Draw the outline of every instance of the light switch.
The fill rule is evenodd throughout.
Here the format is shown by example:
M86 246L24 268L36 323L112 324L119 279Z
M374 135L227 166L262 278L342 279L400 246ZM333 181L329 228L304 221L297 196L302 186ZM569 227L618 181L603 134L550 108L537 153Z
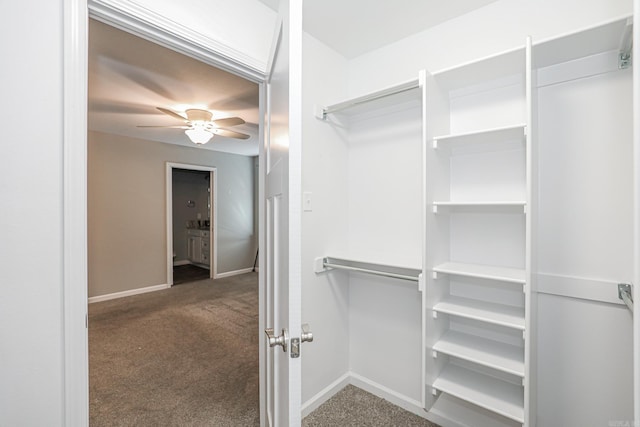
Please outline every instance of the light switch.
M303 211L307 212L311 212L312 210L312 193L310 192L303 192Z

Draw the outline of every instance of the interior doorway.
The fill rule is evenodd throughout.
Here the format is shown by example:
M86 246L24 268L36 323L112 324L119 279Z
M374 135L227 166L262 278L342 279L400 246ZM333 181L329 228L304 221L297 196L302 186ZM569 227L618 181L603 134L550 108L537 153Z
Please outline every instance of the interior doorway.
M216 168L203 166L185 164L167 163L166 193L167 243L167 277L171 286L203 278L199 271L207 271L206 278L217 278L217 192L216 188L217 178ZM179 280L175 280L177 274L181 269L183 274L178 273Z
M213 302L204 298L193 298L201 307L187 307L195 316L180 315L181 320L186 318L210 321L211 317L222 316L218 323L228 324L234 327L246 321L247 331L230 334L225 328L203 327L185 327L182 334L176 323L169 322L176 330L174 339L164 336L163 341L174 350L190 347L181 341L197 330L207 331L207 343L216 343L208 349L193 351L203 356L203 363L199 364L200 369L205 366L216 368L222 365L223 356L229 355L230 362L225 365L230 372L220 377L226 379L233 378L237 371L254 378L255 387L246 391L255 394L255 401L245 398L235 399L239 402L251 401L258 410L258 344L257 327L253 327L249 320L257 322L257 314L238 309L231 312L225 308L231 305L235 307L242 303L245 308L258 310L257 274L241 275L255 268L255 261L258 231L257 224L258 178L259 174L257 158L260 137L258 113L259 83L254 80L248 80L254 86L249 93L223 81L218 85L231 90L222 100L212 96L201 86L189 91L186 84L172 86L180 75L156 75L168 71L170 66L160 67L156 61L149 60L154 74L146 74L143 64L132 64L123 59L101 58L98 65L105 67L117 81L138 86L144 94L144 99L135 97L140 94L131 90L123 91L128 98L118 101L116 91L102 91L109 96L100 100L93 100L89 94L89 126L102 125L93 113L106 113L112 118L119 113L125 120L138 117L126 126L114 126L112 133L110 129L91 129L90 141L87 147L94 154L101 149L109 152L114 175L123 175L123 171L138 169L136 176L138 180L129 180L127 184L119 187L123 192L137 195L130 205L135 206L155 207L146 211L142 222L139 217L125 216L124 220L142 223L145 228L153 221L153 231L138 240L144 249L137 252L135 257L148 256L146 252L160 250L160 256L152 257L161 264L153 268L154 272L163 275L162 282L173 286L174 243L172 199L172 174L175 169L187 170L200 175L209 182L209 199L203 202L190 198L198 207L204 205L208 208L204 212L194 212L194 217L182 221L183 233L209 231L209 236L200 236L199 254L193 249L190 257L187 244L187 259L198 258L197 264L206 265L207 260L202 258L208 248L209 264L209 277L213 279L218 275L218 219L223 218L222 251L225 255L221 267L221 276L214 286L201 286L205 291L221 293L226 289L237 293L237 282L242 282L249 290L242 294L240 302L233 300L229 303L219 302L230 295L224 295ZM178 97L186 93L196 94L208 102L209 109L223 112L222 107L231 115L245 119L246 123L234 125L234 130L227 133L217 133L205 147L195 145L185 137L185 124L174 124L177 118L161 110L158 106L189 118L185 111L190 107L177 105ZM208 393L199 393L210 400L199 406L205 416L207 411L215 409L216 396L233 396L222 388L225 382L221 380L208 383ZM216 144L225 143L225 138L237 138L227 141L228 145L241 150L246 143L254 144L256 148L255 154L239 153L221 150L206 150ZM178 144L120 133L125 128L130 132L166 132L167 139L179 139ZM230 346L240 347L248 360L242 361L237 356L238 352L214 353ZM91 354L108 355L110 339L104 340L106 346L103 351L96 352L96 339L92 338L93 345L88 345ZM251 234L256 244L247 251L248 239L238 244L238 234L245 236ZM136 151L116 153L110 151L115 143ZM174 357L192 353L177 351L173 355L155 354L151 359ZM219 182L224 193L220 199L223 212L217 212ZM96 304L87 319L89 326L96 317ZM111 360L106 365L110 370L106 378L116 373ZM165 378L172 369L157 370L159 377ZM255 119L241 110L250 108L256 110ZM135 356L140 356L144 353L145 347L138 344ZM243 139L232 135L241 135L239 131L250 134L251 138ZM147 295L156 302L160 297L160 292ZM116 50L128 43L115 43L110 49ZM243 194L242 202L226 203L230 198L237 202L239 194ZM123 322L124 328L135 329L131 322ZM130 300L139 302L148 297L141 295ZM146 189L131 188L139 183L145 183ZM238 247L245 253L245 257L237 257ZM183 313L173 304L169 311ZM231 418L241 415L240 411L227 415ZM121 377L127 376L126 370L116 372ZM143 333L142 337L152 337L159 334ZM235 78L247 79L239 73L235 73ZM161 219L160 227L155 225L158 215ZM122 244L120 248L130 249L132 245ZM191 382L183 387L195 390ZM148 55L151 49L138 49ZM220 334L220 342L214 337L210 334ZM107 302L115 307L118 300ZM220 305L221 309L211 310L216 304ZM80 399L75 405L87 404ZM244 264L238 266L233 263L237 260ZM177 363L173 365L185 368L184 364ZM238 380L234 382L244 384L248 381ZM176 67L182 73L186 67ZM238 233L239 224L245 229ZM92 363L94 373L98 364ZM137 227L130 227L135 235ZM120 337L120 331L115 331L115 336ZM89 67L90 76L95 69ZM161 315L154 319L167 319ZM175 145L187 145L186 149ZM242 362L242 370L236 366ZM94 329L90 335L97 336ZM144 167L140 167L141 162L146 162ZM148 272L151 268L139 269ZM148 323L156 326L155 320ZM141 384L152 384L143 380ZM228 409L233 405L222 405ZM205 109L203 104L196 108ZM132 356L125 361L135 360ZM185 285L185 292L191 289ZM162 119L163 123L153 123ZM236 336L241 343L236 344ZM117 232L107 233L116 236ZM215 65L207 61L208 66ZM115 257L119 251L113 251ZM133 310L138 314L142 310ZM203 374L201 378L210 378ZM158 242L160 236L164 241ZM153 347L148 343L147 349ZM233 92L234 88L241 92ZM99 161L93 165L104 163ZM161 130L151 128L166 128Z

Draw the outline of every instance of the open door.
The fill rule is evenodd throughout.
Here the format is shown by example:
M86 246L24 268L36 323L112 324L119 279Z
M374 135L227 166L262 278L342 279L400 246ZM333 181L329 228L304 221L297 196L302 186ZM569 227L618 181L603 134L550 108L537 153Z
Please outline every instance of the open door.
M634 19L633 38L634 40L632 57L636 62L633 67L633 91L634 142L634 219L634 284L633 295L636 301L634 308L633 319L634 341L634 353L633 357L634 363L634 417L636 426L640 425L640 309L637 303L638 289L640 286L640 255L640 65L637 61L640 56L640 24L637 19L640 15L640 0L634 0Z
M264 329L266 336L260 345L261 367L261 426L299 426L301 422L301 362L300 358L301 326L301 271L300 267L301 223L301 42L302 32L302 1L280 0L279 22L272 50L268 79L264 87L264 137L261 152L263 189L260 199L263 236L260 248L261 257L261 302L260 327Z

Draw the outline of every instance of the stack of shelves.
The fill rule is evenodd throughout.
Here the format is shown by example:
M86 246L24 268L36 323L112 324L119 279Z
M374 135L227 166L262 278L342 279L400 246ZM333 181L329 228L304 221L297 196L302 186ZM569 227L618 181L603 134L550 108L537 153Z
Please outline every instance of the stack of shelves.
M429 76L427 81L425 118L427 133L425 163L429 176L426 180L426 247L424 264L428 276L424 298L425 385L425 409L437 411L441 400L462 401L494 415L497 425L528 424L529 301L530 227L527 215L530 197L530 145L527 134L530 127L530 46Z

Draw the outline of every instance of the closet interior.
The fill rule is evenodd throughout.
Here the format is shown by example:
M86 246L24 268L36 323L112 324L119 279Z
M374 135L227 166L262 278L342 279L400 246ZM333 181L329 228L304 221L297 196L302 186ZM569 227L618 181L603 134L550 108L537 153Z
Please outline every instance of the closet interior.
M550 357L547 343L561 343L564 331L550 330L551 307L587 314L593 301L612 302L615 282L631 279L633 272L632 249L632 151L633 110L631 100L633 85L629 55L630 17L550 40L538 41L527 38L518 48L445 70L417 72L416 78L366 95L317 108L316 118L324 122L346 146L347 158L343 163L347 198L346 245L332 253L315 253L314 272L334 285L348 287L348 363L351 382L442 425L523 426L543 425L558 415L570 425L577 425L593 413L572 414L575 405L584 405L591 395L584 390L573 405L552 402L553 378L561 360ZM618 400L597 413L604 426L616 411L632 415L630 379L611 378L621 387L607 398ZM604 214L616 226L597 227ZM615 315L628 315L617 304ZM579 337L566 342L567 348L580 341Z

